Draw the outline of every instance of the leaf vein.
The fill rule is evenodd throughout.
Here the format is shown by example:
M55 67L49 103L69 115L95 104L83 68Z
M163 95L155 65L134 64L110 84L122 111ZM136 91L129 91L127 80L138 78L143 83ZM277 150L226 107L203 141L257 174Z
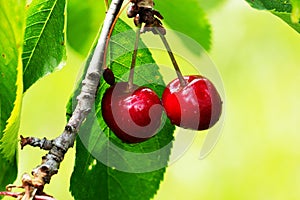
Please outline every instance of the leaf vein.
M43 10L39 10L33 13L26 18L30 18L34 16L43 12L51 12L51 9L41 9ZM44 2L43 1L43 3L44 3Z
M27 25L26 28L26 29L36 25L43 24L46 22L44 21L37 21L39 22L35 22Z
M36 36L32 36L25 39L24 42L26 42L33 39L39 38L39 36L37 34ZM33 51L27 51L25 52L30 52L31 53Z
M24 68L24 74L27 69L32 58L35 51L40 40L41 36L43 33L47 25L50 20L49 20L51 15L53 14L55 6L57 5L58 0L55 0L55 1L52 7L51 8L51 12L50 10L48 17L46 18L48 19L44 21L46 22L42 28L42 29L39 35L40 35L40 37L37 41L34 47L33 48L32 52ZM44 1L47 2L49 1Z

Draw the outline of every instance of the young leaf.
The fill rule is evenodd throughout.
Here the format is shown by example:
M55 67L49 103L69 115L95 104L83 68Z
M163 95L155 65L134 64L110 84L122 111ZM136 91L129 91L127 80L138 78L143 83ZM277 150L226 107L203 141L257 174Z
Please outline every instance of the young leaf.
M178 0L165 0L163 1L157 1L155 5L155 9L157 9L162 15L164 17L163 24L167 24L170 28L174 30L182 33L190 37L195 40L201 45L202 45L204 49L209 50L211 45L211 32L210 25L207 20L204 12L200 6L199 1L195 0L184 0L186 1ZM199 53L198 51L193 53ZM184 2L184 6L182 5Z
M64 27L65 19L65 0L34 0L28 6L26 22L26 27L24 41L23 53L22 58L23 58L24 84L24 91L25 91L40 78L52 72L56 69L58 69L62 66L65 55L65 31Z
M271 1L267 0L246 0L252 7L261 10L268 10L272 13L280 18L284 21L291 27L297 31L299 33L300 33L300 29L299 18L300 14L299 13L300 8L300 4L299 0L290 0L292 1L286 0L275 0Z
M92 45L93 41L99 30L98 28L101 24L101 21L103 21L105 16L105 6L103 0L92 0L86 1L82 4L82 0L73 0L67 2L67 11L68 15L67 26L67 41L70 46L79 53L84 56L87 55L91 45Z
M102 118L101 109L101 100L105 91L109 86L102 78L97 95L94 112L91 112L81 129L77 138L75 166L71 179L71 184L70 189L76 200L86 199L133 200L138 199L140 200L152 198L159 188L160 183L163 179L164 172L168 161L173 139L174 126L167 120L158 134L150 139L144 142L136 144L128 144L124 143L118 138L114 134L107 126ZM119 20L114 30L111 40L110 57L111 63L109 66L113 71L118 81L128 81L128 75L135 38L135 33L123 22ZM164 87L164 83L158 67L154 62L150 52L140 40L136 66L134 83L140 85L146 85L154 90L157 94L161 95Z
M23 39L24 15L25 0L16 2L11 0L3 1L5 0L0 0L0 76L0 86L1 90L0 95L0 167L1 174L0 179L0 190L4 190L6 185L14 181L17 175L17 161L16 157L17 147L17 135L19 127L20 112L23 88L22 77L22 65L21 56Z

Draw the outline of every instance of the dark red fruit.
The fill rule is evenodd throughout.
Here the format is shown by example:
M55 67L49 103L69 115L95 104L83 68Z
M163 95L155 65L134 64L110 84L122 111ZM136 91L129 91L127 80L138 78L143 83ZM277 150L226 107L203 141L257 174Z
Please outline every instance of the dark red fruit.
M136 143L144 141L156 134L159 128L161 123L161 119L163 108L161 102L159 98L155 92L149 88L143 87L139 87L134 84L133 88L129 91L127 82L119 82L107 89L102 99L102 114L105 121L108 126L115 134L118 137L123 141L127 143Z
M184 76L184 80L186 81L186 85L182 87L178 78L170 82L167 86L163 93L162 98L162 103L165 109L167 115L171 122L176 125L184 128L196 130L205 130L211 127L219 120L222 110L222 101L218 92L212 83L206 78L202 76L198 75L194 75L190 76Z

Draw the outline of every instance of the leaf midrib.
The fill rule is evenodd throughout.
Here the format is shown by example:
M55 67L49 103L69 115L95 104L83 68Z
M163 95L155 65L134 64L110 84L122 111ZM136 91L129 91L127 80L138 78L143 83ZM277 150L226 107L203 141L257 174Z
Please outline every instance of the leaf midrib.
M47 20L46 18L45 23L39 35L38 34L38 39L31 52L30 56L26 57L28 58L28 60L24 68L24 73L25 73L33 56L36 49L39 43L40 43L41 37L44 32L44 31L50 20L51 15L52 16L54 9L57 4L57 1L59 0L55 0L55 2L51 8L52 9L46 9L42 10L45 11L49 10L50 11L48 17L47 15ZM32 25L31 23L30 25L26 26L26 29ZM46 1L42 3L48 2ZM35 12L34 14L36 14ZM27 39L26 40L27 42Z

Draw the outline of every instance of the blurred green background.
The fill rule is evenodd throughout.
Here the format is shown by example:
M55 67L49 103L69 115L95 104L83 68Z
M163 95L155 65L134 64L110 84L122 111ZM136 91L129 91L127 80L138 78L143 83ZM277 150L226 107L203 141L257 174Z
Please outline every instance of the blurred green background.
M181 200L185 199L194 200L207 199L212 200L235 199L242 200L264 199L280 200L284 199L295 200L300 198L300 135L299 131L300 117L300 92L299 88L300 82L300 35L278 18L268 12L254 10L243 0L228 0L213 8L208 5L205 9L212 27L212 48L209 54L219 70L223 79L226 95L226 111L225 122L221 138L212 153L202 161L198 159L204 135L199 134L189 150L176 162L168 167L165 178L154 200ZM60 134L64 128L65 122L65 106L72 91L79 70L85 59L68 48L68 63L65 68L46 77L39 81L25 95L22 112L21 135L53 138ZM56 199L73 199L68 191L70 177L73 167L75 150L71 149L68 153L59 173L53 177L51 184L46 186L46 191L50 194L55 194ZM46 152L28 147L19 152L19 172L29 172L41 162L41 157Z

